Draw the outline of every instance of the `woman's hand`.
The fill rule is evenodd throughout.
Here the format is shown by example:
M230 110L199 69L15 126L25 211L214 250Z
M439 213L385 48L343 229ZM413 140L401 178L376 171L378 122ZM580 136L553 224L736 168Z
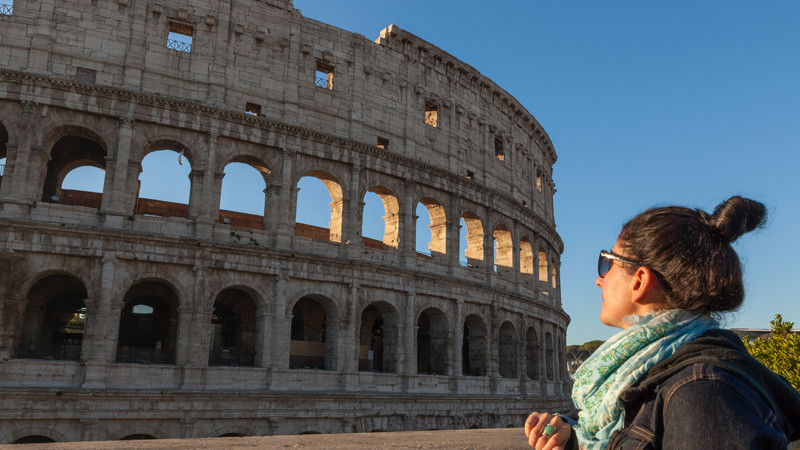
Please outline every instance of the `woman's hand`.
M563 447L568 441L572 431L570 425L561 420L559 416L547 413L532 412L526 421L524 429L530 446L538 450L563 450ZM543 431L548 424L555 427L555 432L550 437L543 435Z

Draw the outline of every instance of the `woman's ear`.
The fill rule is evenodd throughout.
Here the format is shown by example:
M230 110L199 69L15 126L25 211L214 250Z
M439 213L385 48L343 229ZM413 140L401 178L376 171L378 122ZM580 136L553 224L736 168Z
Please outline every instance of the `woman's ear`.
M649 312L655 306L663 304L663 294L661 284L653 271L644 266L639 266L635 272L631 282L631 302L645 309Z

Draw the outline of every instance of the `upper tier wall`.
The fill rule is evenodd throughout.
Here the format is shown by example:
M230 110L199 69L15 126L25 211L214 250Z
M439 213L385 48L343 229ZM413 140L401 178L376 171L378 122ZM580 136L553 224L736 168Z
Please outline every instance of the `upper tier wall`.
M382 145L388 151L429 164L511 197L553 225L552 166L557 157L548 136L529 112L501 88L473 68L436 47L393 25L382 31L377 41L302 16L289 0L249 0L232 3L191 0L180 2L143 2L124 0L101 2L15 0L12 15L0 16L0 68L151 94L237 111L256 107L265 118L369 145ZM177 51L167 47L169 29L192 35L190 52ZM331 73L332 90L315 84L318 68ZM436 108L436 127L426 124L425 108Z

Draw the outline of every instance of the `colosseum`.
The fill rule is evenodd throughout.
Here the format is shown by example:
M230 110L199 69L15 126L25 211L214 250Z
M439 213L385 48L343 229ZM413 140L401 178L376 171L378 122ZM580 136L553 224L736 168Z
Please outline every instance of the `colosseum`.
M4 0L0 2L0 384L0 443L418 430L521 426L529 410L565 410L570 400L564 353L568 317L560 303L559 263L564 246L554 227L552 168L557 156L545 130L518 101L475 69L428 42L392 25L374 40L304 17L291 0L67 1ZM185 204L141 196L147 156L170 150L188 171L190 193ZM260 215L221 208L226 170L235 163L257 172L264 185L257 193ZM297 221L301 178L322 182L330 195L319 207L330 214L327 228ZM382 240L362 236L366 196L376 195L384 211ZM88 168L102 173L98 192L63 186L71 172ZM414 243L422 231L431 234L423 251Z

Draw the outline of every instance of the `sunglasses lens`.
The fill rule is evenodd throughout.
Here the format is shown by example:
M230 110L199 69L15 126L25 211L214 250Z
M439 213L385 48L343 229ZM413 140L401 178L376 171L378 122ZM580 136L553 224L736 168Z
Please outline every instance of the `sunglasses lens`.
M598 267L598 273L601 278L604 277L611 267L612 261L603 255L602 254L599 256Z

